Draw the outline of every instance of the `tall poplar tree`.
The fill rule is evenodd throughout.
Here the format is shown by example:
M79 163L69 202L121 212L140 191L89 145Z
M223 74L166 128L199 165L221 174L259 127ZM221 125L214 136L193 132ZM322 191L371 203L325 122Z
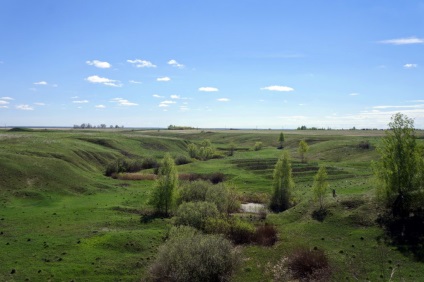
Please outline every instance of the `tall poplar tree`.
M174 160L168 152L164 157L161 165L159 169L158 178L156 182L156 186L151 199L151 204L155 207L156 211L164 215L168 215L174 203L174 192L178 184L178 176Z
M284 149L281 156L278 160L275 166L273 177L273 193L270 205L270 209L276 212L281 212L290 208L291 191L294 187L294 182L292 176L292 172L289 153Z
M329 185L327 179L328 179L328 175L325 166L320 166L320 167L317 173L314 177L313 190L315 198L315 199L319 201L320 206L320 210L323 210L323 204L326 192L327 192Z

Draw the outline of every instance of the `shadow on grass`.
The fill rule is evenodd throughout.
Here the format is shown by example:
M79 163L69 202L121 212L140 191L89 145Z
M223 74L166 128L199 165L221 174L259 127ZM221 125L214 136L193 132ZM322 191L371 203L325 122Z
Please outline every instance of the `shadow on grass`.
M378 220L379 224L386 230L386 241L389 241L393 245L397 247L399 251L406 255L413 255L417 261L424 262L424 212L407 217L394 217L391 215L386 214L381 216Z
M329 213L327 209L323 208L320 208L320 209L313 211L312 215L311 215L313 219L318 221L323 222Z

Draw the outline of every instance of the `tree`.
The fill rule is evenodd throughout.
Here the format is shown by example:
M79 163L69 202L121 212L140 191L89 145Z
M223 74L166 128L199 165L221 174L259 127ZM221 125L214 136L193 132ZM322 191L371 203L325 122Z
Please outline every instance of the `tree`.
M317 173L314 177L313 190L315 197L315 199L319 201L320 206L320 210L323 210L323 204L324 198L329 186L327 179L328 179L328 175L325 166L320 166L320 167Z
M178 184L178 176L174 160L168 152L164 157L158 173L158 178L156 182L156 186L151 199L151 203L155 208L157 212L167 215L169 215L169 212L173 205L174 199L174 191Z
M294 182L292 176L292 171L291 167L290 158L288 151L284 150L283 153L278 160L275 166L273 177L273 193L270 205L270 209L276 212L280 212L286 210L290 207L291 191L294 187Z
M410 211L424 203L423 199L424 179L424 162L419 148L416 141L414 125L414 121L401 113L393 115L389 124L390 130L386 131L386 135L377 149L380 155L380 159L373 163L374 172L379 184L377 190L378 194L387 208L389 208L395 217L399 216L402 218L409 216Z
M236 144L233 142L232 141L229 145L228 156L233 156L236 149Z
M305 154L308 152L309 148L308 143L307 145L306 141L302 140L299 142L298 153L300 154L302 162L305 162Z
M263 146L263 143L261 141L257 141L259 142L256 142L254 146L254 150L257 151L261 150Z
M280 147L278 147L282 149L283 147L283 143L285 140L284 134L282 131L279 136L278 142L279 140L280 144Z

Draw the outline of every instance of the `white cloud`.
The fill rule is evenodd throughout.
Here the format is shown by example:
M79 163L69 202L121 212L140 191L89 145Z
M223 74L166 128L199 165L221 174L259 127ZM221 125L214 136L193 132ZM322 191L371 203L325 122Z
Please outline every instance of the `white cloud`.
M49 84L45 81L41 81L33 83L35 85L47 85Z
M120 87L122 86L119 81L106 78L97 76L98 75L92 75L94 76L90 76L85 79L86 80L91 83L97 83L102 84L107 86Z
M80 97L78 96L75 96L71 97L71 99L78 99Z
M158 67L151 62L146 60L136 59L134 60L127 60L127 62L132 64L136 66L138 68L154 68Z
M180 99L180 96L178 95L171 95L170 98L173 99Z
M168 77L160 77L155 80L159 81L164 82L172 80Z
M0 105L0 109L1 108L7 109L8 107L9 106L4 106Z
M187 111L190 109L186 106L180 106L180 111Z
M227 98L220 98L218 99L217 100L217 101L222 102L227 102L231 100Z
M261 88L261 90L277 91L282 92L288 92L293 91L295 90L291 87L286 86L272 85L274 86L269 86Z
M168 104L164 104L160 103L159 106L160 107L169 107L169 105Z
M172 59L173 60L169 60L168 63L170 65L174 67L180 68L184 68L184 65L177 62L176 60Z
M207 92L215 92L219 91L218 88L212 87L202 87L198 88L198 91Z
M166 101L162 101L161 104L174 104L177 102L169 100L164 100Z
M374 106L373 109L389 109L394 108L392 109L399 108L424 108L424 104L420 104L416 105L404 105L406 106L399 105L401 106L397 105L397 106L388 105Z
M407 63L409 64L405 64L403 67L408 69L411 68L416 68L419 66L416 64Z
M132 80L130 80L129 83L136 84L141 84L143 83L138 81Z
M351 93L348 95L353 96L358 96L360 94L358 93Z
M34 108L29 105L25 104L21 104L21 105L16 106L16 109L23 110L34 110Z
M415 37L410 37L408 38L402 38L386 40L380 41L379 43L396 45L400 45L415 44L420 44L424 43L424 39L419 38Z
M0 105L5 105L10 103L8 101L0 100Z
M89 103L89 101L87 100L75 100L71 102L73 103L80 104Z
M164 98L164 97L157 94L156 94L151 95L155 98Z
M93 60L91 61L86 61L87 64L93 66L97 67L98 68L110 68L111 66L111 64L110 63L97 60Z
M114 102L121 106L136 106L139 104L135 103L134 103L122 98L115 98L110 101L113 102Z
M3 100L15 100L13 98L9 97L1 97L0 99Z
M101 104L99 105L95 105L95 108L106 108L106 106Z
M45 106L45 103L39 102L37 102L33 104L36 104L34 105L41 106Z

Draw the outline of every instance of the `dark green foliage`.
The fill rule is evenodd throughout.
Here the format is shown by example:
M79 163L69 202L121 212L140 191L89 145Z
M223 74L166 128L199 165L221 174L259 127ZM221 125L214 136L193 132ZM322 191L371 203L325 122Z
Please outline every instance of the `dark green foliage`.
M210 218L214 218L219 216L219 212L215 204L207 202L185 202L179 206L176 212L174 219L174 224L178 226L179 225L183 225L190 226L196 228L200 230L204 230L206 222Z
M277 237L277 230L275 226L270 224L264 224L266 225L261 225L257 227L253 236L253 240L256 244L264 246L271 246L275 244L278 238Z
M141 160L140 159L136 160L126 159L118 159L108 164L106 168L105 175L106 176L112 176L115 174L128 172L127 173L137 172L144 169L156 168L159 166L158 163L155 158L149 157L148 157Z
M231 217L227 218L210 218L206 221L205 228L206 233L223 234L230 240L235 244L246 244L250 243L254 240L255 236L255 228L252 224L242 220L236 217Z
M191 161L188 157L183 155L180 155L175 158L175 164L178 165L182 165L186 164L191 163Z
M206 199L206 194L211 185L210 182L199 180L195 180L197 181L192 181L183 183L180 187L179 192L179 196L177 201L178 205L184 202L190 202L205 201Z
M292 176L292 172L291 165L288 152L284 149L283 153L276 163L273 176L273 193L270 205L270 209L275 212L280 212L286 210L290 207L291 203L290 204L291 196L291 191L294 186L294 182Z
M230 242L221 236L217 235L204 235L189 227L182 226L180 227L172 227L169 238L167 242L159 248L158 256L154 263L150 268L150 276L153 281L170 281L174 282L199 281L212 282L229 281L231 275L237 264L237 258Z

